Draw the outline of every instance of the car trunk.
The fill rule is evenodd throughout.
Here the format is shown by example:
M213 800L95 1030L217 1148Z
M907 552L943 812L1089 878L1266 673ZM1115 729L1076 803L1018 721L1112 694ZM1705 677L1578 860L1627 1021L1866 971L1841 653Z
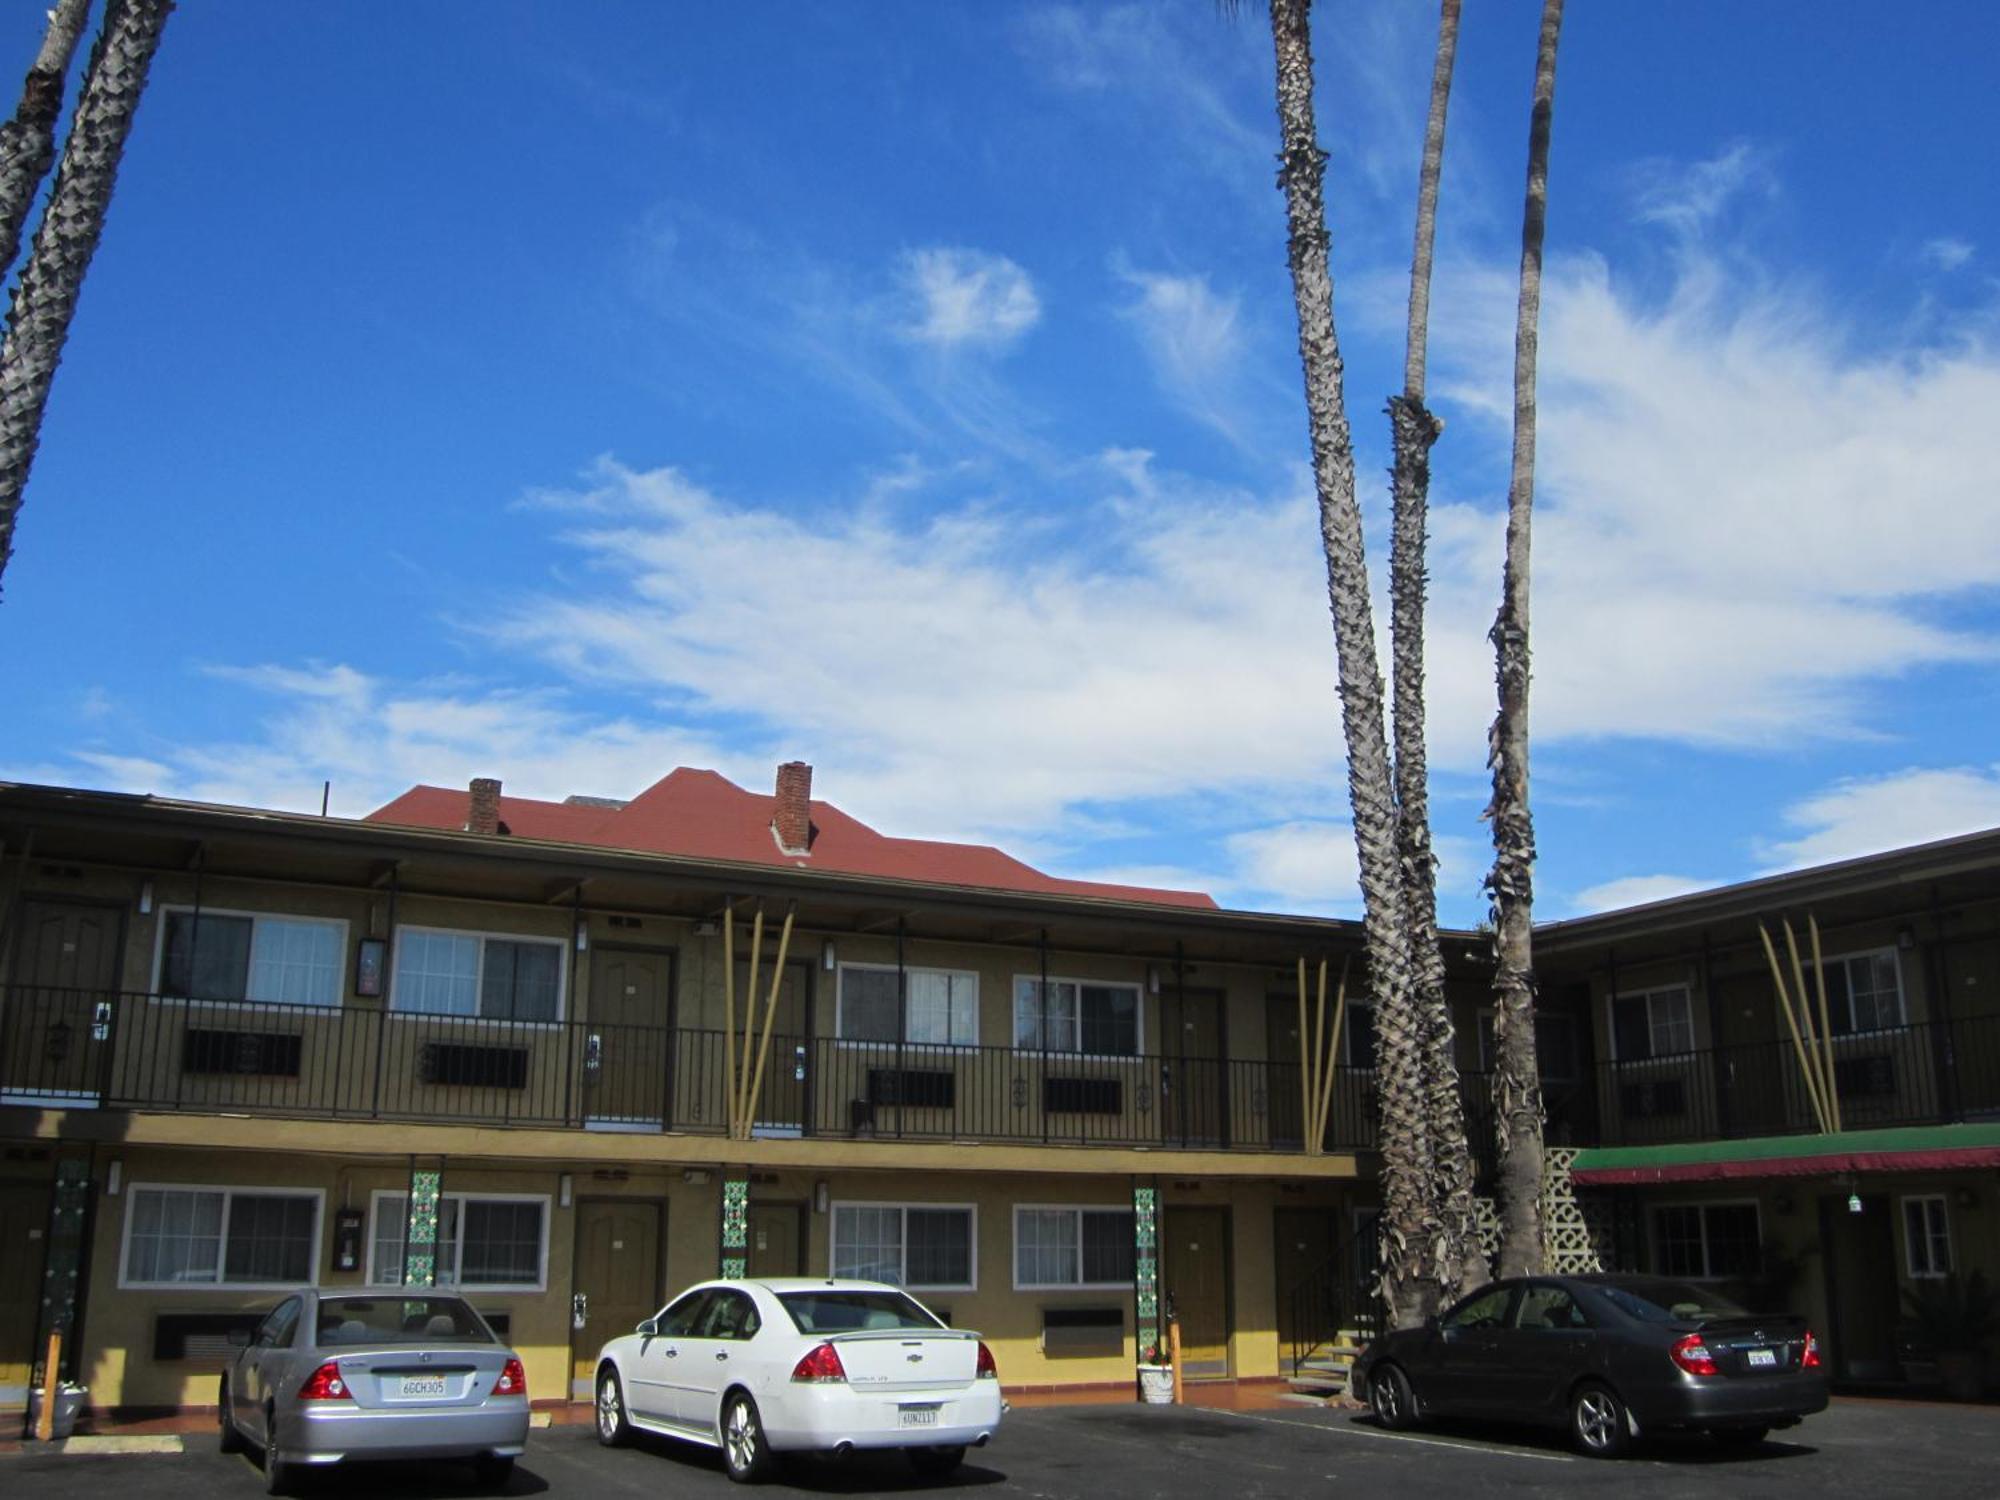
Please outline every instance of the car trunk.
M829 1341L837 1348L850 1388L874 1392L902 1392L955 1389L970 1386L976 1377L978 1341L975 1335L956 1331L925 1332L905 1329L856 1331L834 1335Z
M1803 1318L1791 1315L1710 1318L1686 1326L1700 1335L1716 1364L1719 1373L1726 1377L1762 1377L1801 1370L1808 1329Z
M388 1346L340 1353L333 1356L355 1404L369 1409L475 1406L489 1397L508 1357L508 1351L498 1346L417 1348Z

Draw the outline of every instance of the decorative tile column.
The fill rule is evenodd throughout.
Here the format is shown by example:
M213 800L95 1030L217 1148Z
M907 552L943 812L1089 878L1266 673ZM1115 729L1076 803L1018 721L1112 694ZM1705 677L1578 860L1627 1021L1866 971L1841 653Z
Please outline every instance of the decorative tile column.
M1135 1250L1134 1270L1136 1348L1141 1362L1146 1362L1146 1350L1164 1342L1159 1281L1158 1245L1158 1193L1156 1185L1141 1186L1135 1178L1133 1190L1133 1207Z
M722 1184L720 1234L720 1276L725 1279L744 1279L747 1275L747 1219L751 1184L747 1171L725 1171Z
M413 1164L407 1196L403 1280L405 1286L430 1288L436 1286L437 1252L441 1196L441 1170L420 1169Z
M48 1229L37 1341L31 1362L41 1363L50 1335L61 1334L63 1341L62 1365L71 1370L78 1368L70 1338L78 1309L85 1229L91 1193L90 1161L82 1157L66 1157L57 1162Z

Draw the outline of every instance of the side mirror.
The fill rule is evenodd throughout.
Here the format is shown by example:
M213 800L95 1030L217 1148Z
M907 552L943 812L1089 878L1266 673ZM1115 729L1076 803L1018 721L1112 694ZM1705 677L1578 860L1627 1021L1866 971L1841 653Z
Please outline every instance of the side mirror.
M657 1319L649 1318L640 1322L636 1327L635 1332L642 1337L652 1337L658 1335L658 1328Z
M246 1348L250 1346L253 1335L251 1330L238 1327L230 1330L227 1335L227 1343L234 1348Z

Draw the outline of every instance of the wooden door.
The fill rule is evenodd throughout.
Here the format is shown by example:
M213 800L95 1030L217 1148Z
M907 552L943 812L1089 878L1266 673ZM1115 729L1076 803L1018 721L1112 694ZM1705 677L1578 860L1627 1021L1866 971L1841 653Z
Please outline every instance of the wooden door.
M1863 1195L1861 1214L1851 1213L1847 1195L1827 1194L1820 1199L1821 1240L1827 1247L1830 1373L1836 1379L1867 1383L1893 1381L1901 1377L1896 1332L1900 1315L1895 1241L1889 1196Z
M660 1274L662 1204L634 1199L583 1199L578 1202L572 1300L573 1395L584 1400L592 1393L596 1357L604 1341L631 1331L639 1322L660 1312L663 1297Z
M51 1203L49 1187L41 1182L0 1182L0 1405L23 1398L37 1354L35 1346Z
M1344 1285L1340 1267L1329 1264L1336 1248L1339 1217L1333 1208L1279 1208L1274 1211L1275 1298L1280 1359L1291 1359L1295 1346L1302 1355L1338 1331Z
M1298 1148L1304 1140L1301 1068L1304 1054L1300 1036L1296 995L1273 994L1267 997L1266 1032L1268 1066L1266 1084L1270 1138L1272 1146Z
M803 1134L807 1113L811 1045L810 1006L812 995L811 967L803 961L788 962L770 1029L770 1047L752 1120L755 1135L784 1136ZM751 1040L752 1062L761 1048L765 1006L770 994L772 964L768 960L759 966L755 1014L756 1031ZM737 964L739 1051L741 1046L742 1006L750 978L747 961Z
M671 1068L673 965L671 953L600 947L593 953L588 1000L591 1021L584 1041L585 1114L590 1122L634 1128L664 1128L668 1115Z
M1173 1081L1165 1124L1169 1135L1188 1145L1224 1146L1228 1145L1228 1083L1223 1026L1223 994L1219 990L1187 988L1169 996L1164 1008L1168 1017L1162 1048Z
M1183 1373L1191 1378L1228 1376L1229 1298L1228 1212L1221 1208L1168 1207L1165 1217L1163 1262L1164 1290L1172 1299L1180 1323Z
M804 1205L797 1203L758 1203L753 1200L748 1213L748 1276L753 1279L800 1276L804 1274Z
M29 900L20 909L11 984L0 1014L0 1103L96 1102L113 1041L123 914L114 908Z

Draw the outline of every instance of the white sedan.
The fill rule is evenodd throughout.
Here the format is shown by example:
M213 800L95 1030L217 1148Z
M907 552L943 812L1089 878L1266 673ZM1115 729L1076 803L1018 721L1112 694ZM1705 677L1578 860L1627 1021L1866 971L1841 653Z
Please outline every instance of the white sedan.
M900 1288L870 1281L794 1279L710 1281L689 1289L632 1333L608 1340L599 1354L596 1376L596 1424L600 1443L622 1445L636 1428L721 1448L731 1479L746 1483L769 1475L781 1453L817 1451L840 1455L856 1449L903 1448L922 1477L941 1478L960 1464L967 1446L984 1446L999 1428L1003 1404L993 1355L975 1333L951 1329Z

